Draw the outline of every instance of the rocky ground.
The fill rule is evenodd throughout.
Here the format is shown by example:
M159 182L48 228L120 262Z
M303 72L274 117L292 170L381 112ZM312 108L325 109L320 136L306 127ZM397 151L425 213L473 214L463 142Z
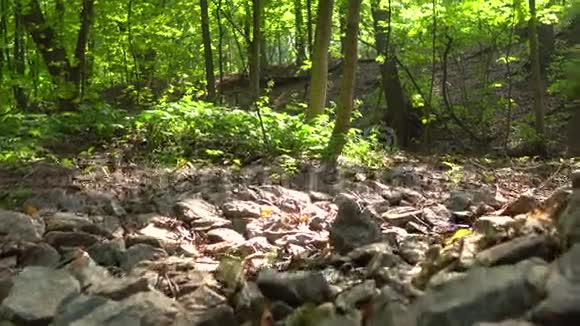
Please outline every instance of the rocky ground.
M349 168L330 174L310 165L291 177L276 167L252 166L239 170L191 166L172 171L145 170L130 166L116 167L94 161L73 171L43 165L16 171L0 170L0 196L7 209L0 211L0 325L366 325L481 325L580 325L580 173L563 164L535 163L504 167L473 160L461 163L462 169L451 169L436 159L403 158L395 159L390 170L370 172Z

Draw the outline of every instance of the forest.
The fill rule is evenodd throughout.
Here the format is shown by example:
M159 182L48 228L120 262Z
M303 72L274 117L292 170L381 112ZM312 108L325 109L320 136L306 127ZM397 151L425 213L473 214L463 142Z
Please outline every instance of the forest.
M580 249L580 1L571 0L0 0L0 325L16 325L220 325L271 326L276 325L511 326L578 325L580 321L578 262Z

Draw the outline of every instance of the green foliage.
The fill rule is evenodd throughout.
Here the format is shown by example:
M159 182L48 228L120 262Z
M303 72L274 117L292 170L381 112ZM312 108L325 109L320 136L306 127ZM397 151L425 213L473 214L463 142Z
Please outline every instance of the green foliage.
M283 167L290 172L295 172L297 159L306 158L319 158L325 149L333 127L328 115L321 115L311 124L304 123L303 116L276 112L267 107L261 107L261 115L268 138L268 144L264 144L259 120L255 112L220 107L206 102L195 101L187 97L178 102L163 104L139 114L133 121L134 128L139 137L147 141L147 147L155 159L167 163L173 163L182 158L199 158L219 162L231 162L238 160L243 163L260 158L283 156ZM366 139L360 136L360 131L353 129L350 134L345 156L365 164L371 163L378 164L377 139Z

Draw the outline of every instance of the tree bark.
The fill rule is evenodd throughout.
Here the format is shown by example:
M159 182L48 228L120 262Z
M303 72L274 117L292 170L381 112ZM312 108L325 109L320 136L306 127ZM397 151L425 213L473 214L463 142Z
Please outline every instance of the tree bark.
M250 90L254 101L257 100L260 94L260 68L261 58L260 60L261 52L260 45L262 39L261 32L261 10L262 12L261 0L252 0L252 25L253 29L252 34L252 39L250 45Z
M210 101L214 101L216 96L213 57L211 45L211 40L209 24L208 1L206 0L200 0L201 18L201 25L204 50L205 63L206 81L207 94Z
M313 57L312 56L313 50L313 36L312 23L313 25L312 18L312 0L306 0L307 10L307 28L308 48L309 58Z
M301 67L303 64L306 57L304 35L302 28L304 23L303 21L302 8L302 0L294 0L295 20L295 33L296 41L295 39L296 57L296 63L297 67Z
M23 39L21 8L20 1L15 1L14 15L14 54L14 71L18 79L24 78L25 73L25 56L24 37ZM12 87L17 108L23 110L27 107L28 100L24 88L17 84Z
M361 0L349 0L346 27L345 45L344 60L341 85L337 109L337 115L334 127L325 158L326 162L333 164L342 152L346 142L346 137L350 128L350 119L352 115L358 56L358 33L360 16Z
M323 113L325 108L327 87L328 71L328 50L330 43L332 23L332 17L334 0L320 0L319 5L317 18L317 24L314 47L312 57L312 61L309 105L306 114L306 121L310 122L319 115Z
M535 149L539 155L546 155L545 134L544 107L544 89L541 75L540 58L538 42L536 9L535 4L535 0L529 0L529 7L531 16L529 22L529 43L531 60L532 80L532 88L534 96L535 128L537 137L534 141Z
M77 110L79 102L80 86L86 63L86 48L90 27L92 22L93 14L94 0L84 0L81 15L81 27L78 34L75 52L75 63L71 64L68 60L66 50L59 40L54 28L47 23L42 12L38 0L31 0L25 10L22 11L22 20L23 24L29 32L39 51L45 63L50 74L53 78L57 87L58 106L61 111Z

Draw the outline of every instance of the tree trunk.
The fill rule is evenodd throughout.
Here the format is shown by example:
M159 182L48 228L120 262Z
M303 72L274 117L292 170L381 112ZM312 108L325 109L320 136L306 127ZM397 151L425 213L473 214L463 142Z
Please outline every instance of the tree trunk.
M390 17L390 9L386 10L380 7L380 1L373 0L372 5L372 14L374 22L375 36L377 50L378 54L382 55L384 60L380 66L381 78L387 106L387 110L383 118L387 125L392 126L396 133L398 144L402 147L407 147L410 142L410 134L409 130L411 121L408 110L409 104L402 86L398 70L397 59L391 48L390 41L390 23L385 29L384 24Z
M577 126L580 126L580 101L577 101L575 105L572 109L573 109L573 115L569 122L568 129L568 155L576 157L580 157L580 128Z
M541 74L540 60L537 30L537 22L535 0L529 0L530 13L531 15L529 22L529 43L531 60L532 80L532 86L534 97L535 127L537 138L534 142L535 148L539 155L546 155L545 132L544 109L544 89Z
M14 50L14 71L18 81L25 76L25 50L22 26L22 21L20 1L16 1L14 11ZM12 87L17 108L22 110L26 108L28 102L24 88L22 88L18 83Z
M77 102L81 100L80 95L82 92L82 81L85 79L87 63L86 57L88 40L89 38L90 28L92 24L94 13L94 0L83 0L83 7L80 15L81 27L78 33L77 42L75 50L75 64L71 66L71 81L74 85L76 92L75 97Z
M250 57L250 89L253 99L253 100L257 100L260 94L260 66L261 60L260 58L261 54L260 43L262 38L261 33L261 0L252 0L252 22L253 28L252 39L250 45L251 50Z
M294 0L295 18L295 33L296 63L297 67L301 67L303 64L306 57L305 47L304 36L302 29L304 22L303 23L302 6L302 0Z
M358 33L360 14L361 0L349 0L345 41L345 50L340 92L338 101L336 122L332 134L327 150L325 160L330 163L335 163L337 158L341 153L346 143L346 139L350 126L350 119L352 114L358 55Z
M211 40L209 24L208 4L207 0L200 0L201 18L201 22L202 34L204 49L207 90L208 99L211 101L215 100L216 93L215 88L215 80L213 58L212 50L211 45Z
M221 8L222 0L218 0L217 4L216 13L216 18L218 25L218 31L219 35L218 42L218 53L219 75L219 79L220 85L223 80L224 74L224 67L223 63L224 59L223 50L223 39L224 35L223 30L223 25L221 19Z
M81 15L81 27L79 31L75 52L75 64L71 65L67 58L66 50L59 40L53 27L48 24L44 17L38 0L31 0L22 13L22 22L29 32L37 47L46 65L50 75L52 76L57 87L58 106L61 111L77 110L79 104L80 84L85 71L86 59L86 48L90 27L92 22L93 14L94 0L84 0Z
M332 16L334 0L320 0L319 5L317 19L318 17L315 39L315 44L313 49L310 88L310 92L309 105L306 114L306 120L309 122L324 112L326 101L327 84L328 74L328 50L330 43L332 23Z
M313 23L312 18L312 0L306 0L307 8L307 28L308 48L309 58L312 58L313 48L313 32L312 27Z

